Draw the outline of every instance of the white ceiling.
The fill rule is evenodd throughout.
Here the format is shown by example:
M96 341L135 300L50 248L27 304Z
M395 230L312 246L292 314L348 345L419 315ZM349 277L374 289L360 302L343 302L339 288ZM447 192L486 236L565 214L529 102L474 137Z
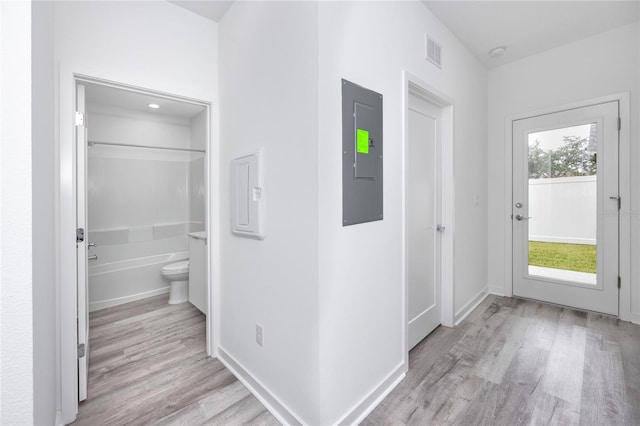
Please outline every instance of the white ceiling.
M433 1L423 0L423 2L459 39L488 69L534 54L575 41L636 21L640 19L640 1L471 1ZM503 45L507 47L506 54L497 58L491 58L488 53L490 49Z
M97 104L129 110L164 116L187 118L192 118L205 108L201 105L194 104L135 92L107 86L98 84L85 83L86 91L86 101L90 104ZM148 103L154 103L159 105L160 109L152 109L148 107Z
M217 22L222 18L233 2L234 1L216 0L202 0L196 1L177 0L169 2L175 4L213 21Z
M421 0L461 41L488 69L534 54L597 34L636 21L640 19L640 0L617 1L613 0L587 1L572 0L568 1L519 1L515 0L491 1L476 0L472 1L437 1ZM201 0L197 1L178 0L170 2L218 23L234 1L214 0ZM490 49L503 45L507 47L506 53L499 58L491 58L488 53Z

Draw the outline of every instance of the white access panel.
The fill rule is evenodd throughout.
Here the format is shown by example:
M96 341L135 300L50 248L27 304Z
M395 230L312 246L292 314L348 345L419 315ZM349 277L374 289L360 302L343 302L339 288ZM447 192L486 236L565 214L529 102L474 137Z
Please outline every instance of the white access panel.
M263 150L232 160L231 175L231 210L232 232L236 235L249 238L264 239L265 235L263 173Z

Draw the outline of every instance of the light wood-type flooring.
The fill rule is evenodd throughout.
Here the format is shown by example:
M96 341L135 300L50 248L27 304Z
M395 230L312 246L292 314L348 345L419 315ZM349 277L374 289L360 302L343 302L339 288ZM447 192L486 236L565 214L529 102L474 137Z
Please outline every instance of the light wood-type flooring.
M241 424L254 425L279 425L277 421L262 405L218 360L207 357L205 346L205 317L190 303L169 306L166 294L90 313L90 353L88 399L80 404L76 425L196 425L200 424L219 425Z
M364 421L366 425L640 425L640 327L608 317L524 300L489 296L458 327L437 329L410 352L410 367L406 377ZM91 338L89 399L81 404L77 424L106 425L152 424L275 425L277 421L220 362L206 357L204 316L189 304L168 306L166 295L91 313Z
M410 366L407 376L364 421L366 425L640 425L640 326L601 315L517 299L489 296L456 328L438 328L410 352Z

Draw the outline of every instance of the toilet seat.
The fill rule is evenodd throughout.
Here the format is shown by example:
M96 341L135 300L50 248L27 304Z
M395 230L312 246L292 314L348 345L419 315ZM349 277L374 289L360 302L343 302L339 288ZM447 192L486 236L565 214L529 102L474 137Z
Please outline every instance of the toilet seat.
M175 274L184 273L189 271L189 260L185 260L166 265L161 268L162 273L166 275L167 274Z

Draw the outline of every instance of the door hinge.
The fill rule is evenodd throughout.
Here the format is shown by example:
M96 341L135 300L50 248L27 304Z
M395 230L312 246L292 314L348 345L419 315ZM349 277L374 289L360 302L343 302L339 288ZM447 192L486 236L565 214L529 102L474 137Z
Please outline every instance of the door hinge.
M85 355L85 345L84 343L82 344L78 344L77 353L77 357L80 358L84 357Z
M75 114L75 123L76 127L79 127L84 126L84 113L76 111Z
M621 119L619 116L617 121L618 129L620 132L621 128Z
M618 201L617 202L617 206L619 211L621 208L621 197L619 196L610 196L609 199Z
M621 278L622 277L618 276L618 289L622 288L621 287Z

